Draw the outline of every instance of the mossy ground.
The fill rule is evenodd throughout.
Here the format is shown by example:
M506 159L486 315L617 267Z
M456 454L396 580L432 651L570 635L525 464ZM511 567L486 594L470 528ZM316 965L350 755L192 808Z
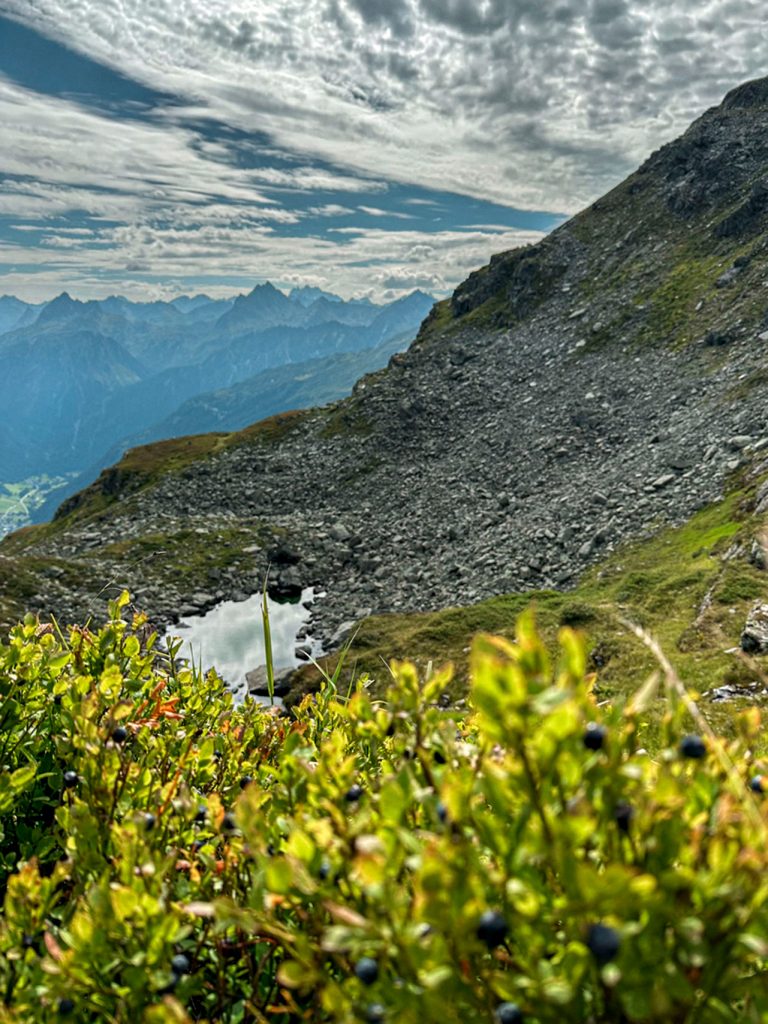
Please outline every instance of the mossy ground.
M201 533L188 528L113 541L73 559L41 557L21 550L12 556L0 556L0 629L7 630L22 618L45 577L53 577L69 591L104 602L126 587L134 589L139 579L143 588L152 588L161 595L169 582L176 591L186 594L196 591L214 592L221 586L222 574L231 569L245 575L254 570L253 558L244 551L254 545L269 547L283 532L256 520L240 523L235 527L219 527ZM254 591L260 587L259 578L253 580ZM111 572L105 573L105 563L111 567Z
M465 695L472 636L482 631L513 637L516 616L532 602L536 610L537 622L548 644L554 649L559 629L567 624L585 633L598 677L599 693L607 699L621 699L635 690L657 666L653 656L624 624L629 620L650 632L660 643L686 684L701 694L725 683L749 683L760 676L735 652L749 607L756 598L768 593L768 577L742 557L724 560L723 556L735 540L752 535L756 528L744 490L738 489L722 501L697 513L683 526L663 530L654 537L621 547L584 576L572 592L539 591L497 597L473 606L417 614L376 616L361 622L342 669L340 688L344 690L356 673L369 673L376 692L386 685L389 659L412 659L422 666L453 662L456 672L450 695L455 698ZM709 715L722 727L727 727L733 705L709 705ZM304 668L296 688L309 687L319 680L316 670ZM334 671L339 655L325 659L325 670Z

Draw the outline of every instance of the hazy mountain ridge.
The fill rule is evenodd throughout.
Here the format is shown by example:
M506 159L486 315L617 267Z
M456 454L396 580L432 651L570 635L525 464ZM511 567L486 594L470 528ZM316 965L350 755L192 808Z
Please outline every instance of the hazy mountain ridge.
M317 290L294 290L292 299L268 284L234 300L213 300L206 296L182 297L172 302L135 303L116 295L100 301L80 302L65 292L40 308L4 296L0 303L0 355L4 368L0 397L4 402L3 424L6 436L19 439L0 446L0 480L17 480L42 473L57 475L107 464L103 456L125 437L133 436L162 421L189 398L238 383L271 367L376 347L406 331L413 336L433 299L420 293L384 306L343 300Z
M768 210L761 184L768 176L768 80L732 94L609 194L535 246L498 255L432 311L411 349L392 358L387 369L361 379L351 397L329 408L260 424L237 435L213 435L134 451L76 499L52 527L4 541L0 551L17 568L25 559L56 558L77 583L53 584L30 571L31 604L79 619L98 608L98 580L119 578L158 621L168 622L198 594L200 604L256 591L268 564L269 551L251 549L255 524L270 524L292 549L295 565L277 568L290 581L328 590L315 618L328 641L342 622L366 613L437 609L502 593L572 586L583 572L632 538L649 536L665 524L680 523L739 484L738 473L759 469L768 440L768 331L764 282L768 276ZM176 578L160 556L136 566L137 554L184 544L186 575ZM729 558L753 585L752 537L744 537ZM746 531L759 527L759 502L746 515ZM744 591L723 598L741 609ZM693 602L687 612L691 629L698 610ZM643 589L635 579L625 601Z

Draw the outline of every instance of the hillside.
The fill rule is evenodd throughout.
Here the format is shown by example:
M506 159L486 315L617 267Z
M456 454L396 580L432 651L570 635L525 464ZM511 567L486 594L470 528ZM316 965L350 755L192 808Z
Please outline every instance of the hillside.
M428 612L507 594L572 589L591 565L626 576L626 587L597 593L605 576L590 577L589 600L647 618L683 593L668 640L684 647L723 565L740 581L722 602L722 623L695 641L716 652L737 641L748 603L761 592L762 478L768 472L759 455L768 442L768 303L764 293L768 255L768 79L739 88L604 198L533 247L497 255L434 310L408 352L393 357L387 370L360 380L350 398L328 408L276 419L242 432L187 439L135 451L61 511L54 524L9 537L1 546L6 620L24 605L78 620L100 608L105 584L126 584L157 621L172 622L181 605L256 592L276 538L293 551L292 576L328 591L315 613L319 628L328 641L343 623L375 613ZM641 549L635 578L624 567L627 542L654 544L660 530L689 522L689 531L659 590L649 547ZM425 657L443 653L444 627L434 619L435 629L419 642ZM463 617L467 632L483 624L481 612ZM727 681L728 665L718 662L719 681Z
M405 334L410 342L434 300L419 291L382 306L299 290L292 298L267 283L234 300L213 300L203 295L177 302L134 303L120 297L82 303L65 292L39 309L4 296L0 302L0 357L3 361L1 431L16 440L0 446L0 484L20 482L32 476L78 474L80 488L91 482L100 470L122 455L134 438L143 434L158 439L173 436L174 427L160 425L188 400L205 396L201 404L187 408L183 416L192 432L208 430L219 399L211 395L271 369L312 360L327 360L323 369L316 368L317 393L300 400L307 405L348 394L348 388L332 388L333 379L350 375L334 368L333 357L378 348ZM252 420L288 408L275 401L251 405ZM384 351L361 364L361 372L384 365L390 352ZM78 487L69 485L48 501L62 500Z

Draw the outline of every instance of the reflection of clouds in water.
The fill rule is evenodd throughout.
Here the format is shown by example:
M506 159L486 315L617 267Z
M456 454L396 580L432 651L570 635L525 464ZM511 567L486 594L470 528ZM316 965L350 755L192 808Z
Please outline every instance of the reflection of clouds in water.
M266 663L261 607L262 597L258 594L242 602L225 602L202 616L188 618L175 629L184 642L181 655L193 658L196 665L201 664L204 671L213 666L234 691L244 690L246 673ZM307 588L298 604L279 604L268 598L268 605L274 664L276 668L288 667L300 664L295 655L296 635L309 618L309 611L303 605L313 600L314 591Z

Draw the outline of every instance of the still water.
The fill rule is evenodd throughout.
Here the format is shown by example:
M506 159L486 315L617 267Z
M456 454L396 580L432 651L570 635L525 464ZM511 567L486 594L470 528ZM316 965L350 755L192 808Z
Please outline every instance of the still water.
M257 594L243 602L224 602L203 615L186 617L173 631L185 642L181 653L206 671L213 666L239 698L247 694L246 673L266 663L265 648L262 620L262 596ZM298 634L309 618L311 605L315 597L314 588L304 589L299 601L295 603L279 603L267 597L273 655L275 669L297 666L300 662L295 653Z

